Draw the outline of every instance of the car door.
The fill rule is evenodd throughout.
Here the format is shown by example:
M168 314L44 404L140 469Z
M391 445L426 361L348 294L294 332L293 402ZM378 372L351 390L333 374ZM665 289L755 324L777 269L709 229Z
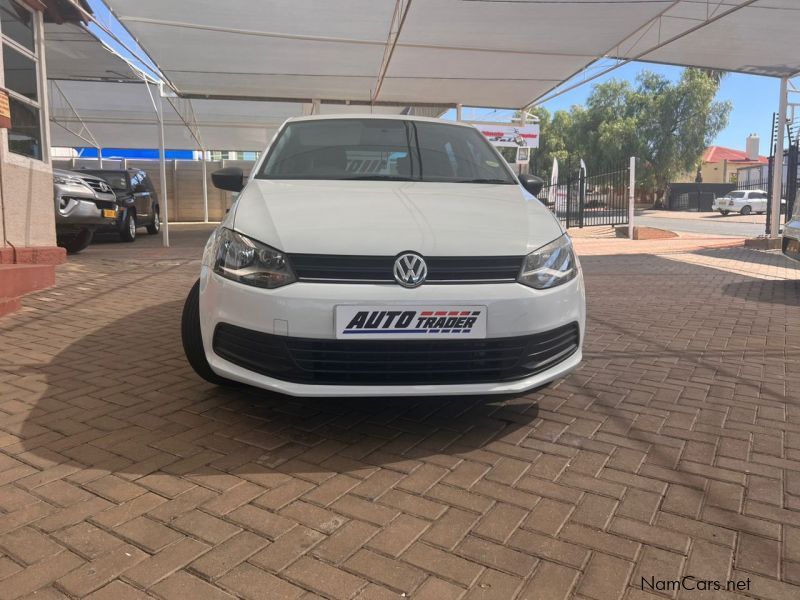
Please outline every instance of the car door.
M151 210L155 210L155 207L158 207L159 203L158 199L158 195L155 189L152 181L145 171L143 177L142 183L148 191L150 195L150 204ZM159 209L159 213L161 213L160 208Z
M151 217L151 204L150 199L151 195L150 191L144 183L144 179L146 175L143 171L137 171L131 174L131 187L133 191L135 208L136 206L137 220L141 223L148 222Z

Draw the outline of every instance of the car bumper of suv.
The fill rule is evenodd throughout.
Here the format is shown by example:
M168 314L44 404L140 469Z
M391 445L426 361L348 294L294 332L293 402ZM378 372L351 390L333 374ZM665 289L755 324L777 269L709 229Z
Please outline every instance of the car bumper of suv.
M270 291L227 281L203 267L201 278L200 308L202 337L207 361L218 375L258 387L296 396L378 396L517 393L539 387L572 371L580 362L585 323L585 300L582 276L552 290L538 291L516 283L425 285L412 290L389 284L334 284L299 282ZM422 306L480 305L488 308L486 338L457 340L336 340L334 324L335 306L348 305Z
M101 226L114 223L117 218L117 206L113 198L103 199L82 197L67 185L61 192L56 191L55 206L55 220L57 225L61 227L78 226Z

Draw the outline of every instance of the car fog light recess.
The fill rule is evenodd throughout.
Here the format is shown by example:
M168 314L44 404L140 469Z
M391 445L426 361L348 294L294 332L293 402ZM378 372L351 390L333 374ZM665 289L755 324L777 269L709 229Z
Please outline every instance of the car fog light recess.
M578 266L570 238L565 234L526 256L517 280L520 283L533 288L541 290L552 288L563 284L575 278L578 273Z
M213 256L213 271L223 277L244 284L262 288L274 289L294 282L296 279L285 255L279 251L253 239L226 228L220 228L213 239L213 245L208 254L209 259Z

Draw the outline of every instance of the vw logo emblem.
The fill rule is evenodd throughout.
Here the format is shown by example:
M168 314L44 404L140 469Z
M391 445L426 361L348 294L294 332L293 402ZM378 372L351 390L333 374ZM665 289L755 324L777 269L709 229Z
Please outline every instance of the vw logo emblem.
M409 288L413 288L422 284L425 280L427 276L427 266L423 258L419 254L413 253L403 253L396 258L394 265L393 272L395 280L402 286Z

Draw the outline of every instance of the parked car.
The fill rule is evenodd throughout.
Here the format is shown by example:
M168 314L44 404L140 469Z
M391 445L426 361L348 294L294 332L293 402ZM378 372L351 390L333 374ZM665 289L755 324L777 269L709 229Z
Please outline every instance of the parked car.
M118 207L115 195L110 186L102 179L86 173L79 173L65 170L53 169L56 235L57 244L71 254L79 252L87 247L91 243L95 230L99 227L115 223L118 215Z
M132 242L136 239L137 228L144 226L149 234L157 234L160 230L160 208L157 194L151 180L145 171L139 169L117 170L99 170L87 169L80 172L95 175L105 180L115 192L120 211L115 223L102 228L101 231L115 231L119 233L121 239L126 242Z
M785 224L783 231L783 237L782 250L785 255L795 260L800 261L800 216L795 216L789 223Z
M237 382L298 396L371 396L516 393L539 387L575 369L581 361L585 321L584 282L570 239L554 215L535 198L544 181L528 174L517 177L493 147L474 126L416 116L306 116L286 121L246 181L241 168L226 168L211 174L216 188L242 193L205 247L200 276L186 299L182 320L182 339L188 361L200 376L216 384ZM364 174L353 165L366 159L377 167Z
M743 215L748 215L754 212L761 215L767 211L768 201L768 193L763 190L738 190L731 192L720 198L715 198L712 204L712 210L720 212L723 215L727 215L732 212L737 212Z

